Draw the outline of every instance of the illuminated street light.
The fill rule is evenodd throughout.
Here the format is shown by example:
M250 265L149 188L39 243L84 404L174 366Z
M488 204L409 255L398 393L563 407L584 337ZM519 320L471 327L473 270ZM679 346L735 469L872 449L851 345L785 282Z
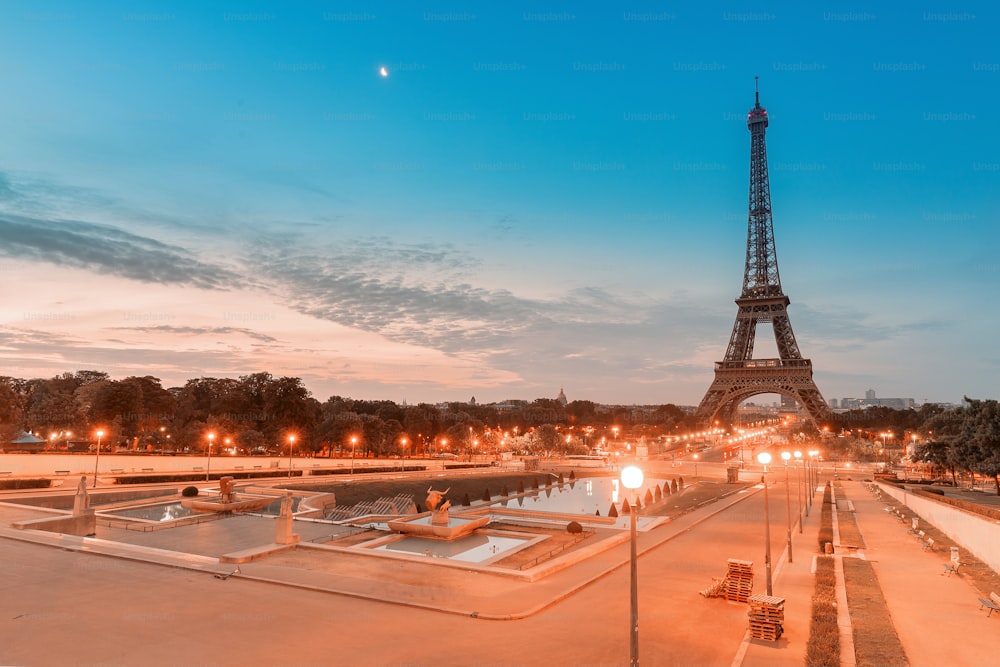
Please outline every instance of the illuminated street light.
M402 437L400 442L402 451L401 460L401 472L405 470L405 461L408 441L406 437Z
M215 432L211 432L207 434L208 444L207 453L206 476L206 481L209 481L210 477L211 451L212 446L215 436Z
M789 563L793 563L792 552L791 522L790 507L790 494L789 483L788 462L792 455L788 451L780 453L783 460L786 476L786 502L787 524L787 547L789 558Z
M761 452L757 457L759 463L765 467L762 476L762 482L764 486L765 512L765 563L766 585L766 595L772 596L772 581L771 558L770 540L769 523L769 508L767 474L767 465L773 460L769 452Z
M639 504L638 499L638 493L630 513L630 634L630 667L638 667L638 610L637 587L637 517ZM642 486L644 476L642 469L635 465L625 466L621 473L621 482L625 488L635 491Z
M355 451L357 440L357 436L352 436L351 439L352 450L351 459L351 474L354 475L354 467Z
M101 449L101 441L105 433L103 430L97 430L96 433L98 439L97 443L95 463L95 467L93 484L92 488L96 488L97 481L97 477L99 461L99 457Z
M802 496L802 478L797 465L796 465L797 471L797 489L798 511L798 521L800 534L803 534L803 519ZM801 461L802 452L797 450L793 453L797 464Z
M289 438L288 469L288 476L291 477L292 475L292 452L296 437L295 435L289 435L288 440Z

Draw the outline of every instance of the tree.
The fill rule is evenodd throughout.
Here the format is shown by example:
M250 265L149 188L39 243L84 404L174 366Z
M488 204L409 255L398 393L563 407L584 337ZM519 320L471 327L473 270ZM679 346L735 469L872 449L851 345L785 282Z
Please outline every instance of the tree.
M973 471L992 477L996 490L996 495L1000 496L1000 404L995 400L974 400L966 397L969 407L962 425L961 437L964 442L971 445L970 467Z
M962 466L962 460L960 442L965 410L960 408L946 412L938 412L929 418L920 428L929 434L928 439L914 450L914 458L942 468L949 472L952 478L952 483L957 486L957 469Z
M553 424L543 424L534 430L533 437L533 444L535 451L550 455L558 450L564 442L561 436Z

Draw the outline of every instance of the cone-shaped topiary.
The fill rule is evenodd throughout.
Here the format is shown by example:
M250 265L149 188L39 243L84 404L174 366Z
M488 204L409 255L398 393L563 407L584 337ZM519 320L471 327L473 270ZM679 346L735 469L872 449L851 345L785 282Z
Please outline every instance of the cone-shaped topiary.
M684 486L684 482L683 477L678 477L678 488L683 490Z
M616 505L612 503L609 510L608 515L608 517L610 517L614 518L619 516Z
M461 501L463 506L471 506L471 502L468 493L465 493Z
M647 490L647 491L644 497L644 501L647 506L652 503L653 499L653 495L651 490Z
M486 502L490 502L491 500L491 496L490 492L488 488L486 488L484 492L482 500Z
M654 486L655 492L654 496L656 501L658 501L662 499L662 493L661 489L659 485Z
M579 522L575 521L571 521L567 526L567 532L571 534L579 534L583 532L583 527Z
M525 492L525 488L522 479L518 484L518 493L522 494Z
M627 499L626 499L622 501L622 514L630 514L632 510L631 506L629 504Z
M570 471L569 479L574 480L575 480L575 471L570 470L572 471Z
M670 483L669 481L665 481L663 485L663 492L664 496L668 496L671 494L671 490Z
M675 494L678 490L678 486L677 481L675 478L671 483L671 492Z

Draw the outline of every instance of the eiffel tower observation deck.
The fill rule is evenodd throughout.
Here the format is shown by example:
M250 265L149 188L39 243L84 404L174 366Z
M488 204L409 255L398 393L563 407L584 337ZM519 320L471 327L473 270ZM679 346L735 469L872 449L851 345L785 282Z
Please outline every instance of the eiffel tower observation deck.
M813 379L811 360L802 357L787 314L790 301L783 291L780 280L773 228L765 135L768 124L767 110L759 102L759 90L755 90L755 104L748 114L747 125L751 135L750 178L747 247L742 293L736 300L738 312L724 360L716 363L714 381L699 405L696 416L707 424L718 422L731 424L742 401L759 394L778 394L795 400L818 426L830 416L827 405ZM779 358L755 359L753 355L757 324L771 323L776 340Z

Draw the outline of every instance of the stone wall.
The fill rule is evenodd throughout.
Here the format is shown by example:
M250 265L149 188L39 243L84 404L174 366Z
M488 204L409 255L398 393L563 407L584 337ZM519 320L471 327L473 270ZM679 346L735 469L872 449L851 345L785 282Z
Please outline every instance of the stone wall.
M919 516L940 530L957 543L965 548L995 571L1000 573L1000 523L995 521L928 498L922 495L912 493L895 485L879 483L881 490L912 510Z

